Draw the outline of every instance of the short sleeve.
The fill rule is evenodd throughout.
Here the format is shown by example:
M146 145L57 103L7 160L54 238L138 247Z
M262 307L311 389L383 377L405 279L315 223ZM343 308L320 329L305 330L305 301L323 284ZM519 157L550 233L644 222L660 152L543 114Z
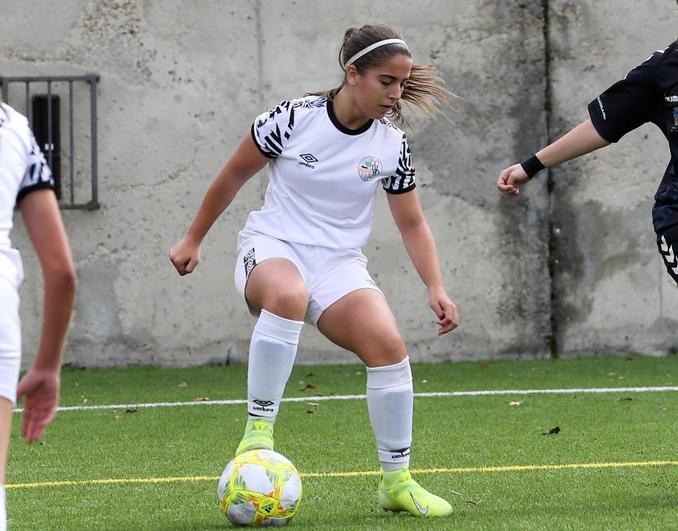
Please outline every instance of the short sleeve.
M261 114L257 117L252 125L251 130L252 137L257 147L264 156L271 159L277 158L282 152L294 129L294 108L290 101L283 101L272 109Z
M25 196L34 191L42 189L54 189L55 185L51 171L45 160L45 159L31 131L30 136L30 151L27 158L25 174L19 186L16 202L17 205Z
M408 144L406 135L403 133L397 168L394 175L382 179L382 185L385 191L389 193L399 194L408 192L412 190L416 187L415 178L415 171L411 161L411 152Z
M663 52L656 52L650 58L627 74L626 78L614 84L589 104L588 109L591 120L595 128L602 138L609 142L616 142L627 133L652 119L657 100L657 87L653 77L654 66L663 58Z

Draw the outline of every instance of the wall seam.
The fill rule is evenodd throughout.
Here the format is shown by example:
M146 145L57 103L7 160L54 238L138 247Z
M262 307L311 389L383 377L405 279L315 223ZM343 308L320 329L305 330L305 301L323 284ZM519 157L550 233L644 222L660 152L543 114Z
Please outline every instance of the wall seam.
M550 326L548 341L549 352L551 358L558 358L559 354L557 339L558 326L556 310L557 306L557 293L555 285L556 251L556 244L554 220L554 189L555 183L552 170L547 168L546 181L548 204L548 214L547 233L548 253L547 257L550 298L550 314L549 318ZM543 20L544 50L544 110L546 137L546 145L551 143L552 92L551 65L550 16L550 0L542 0Z

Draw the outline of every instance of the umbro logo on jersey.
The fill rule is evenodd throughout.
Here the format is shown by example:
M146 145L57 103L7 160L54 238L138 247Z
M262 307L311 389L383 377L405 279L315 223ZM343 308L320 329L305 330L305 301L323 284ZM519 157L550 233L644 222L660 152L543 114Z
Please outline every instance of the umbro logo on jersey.
M313 169L316 167L312 164L320 161L312 154L310 153L303 153L305 154L300 154L299 156L302 160L298 163L299 165L308 167L309 168Z

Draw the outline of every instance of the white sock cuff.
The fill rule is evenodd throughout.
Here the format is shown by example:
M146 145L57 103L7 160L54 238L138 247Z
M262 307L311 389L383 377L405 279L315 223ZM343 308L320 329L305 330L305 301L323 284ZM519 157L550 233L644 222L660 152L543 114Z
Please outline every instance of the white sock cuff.
M366 367L367 373L367 389L382 389L412 383L412 377L411 368L409 362L409 357L407 357L399 363L393 365L378 367Z
M301 321L292 320L281 317L262 309L258 320L255 326L254 331L264 336L270 337L287 343L296 345L299 341L299 337L304 323Z

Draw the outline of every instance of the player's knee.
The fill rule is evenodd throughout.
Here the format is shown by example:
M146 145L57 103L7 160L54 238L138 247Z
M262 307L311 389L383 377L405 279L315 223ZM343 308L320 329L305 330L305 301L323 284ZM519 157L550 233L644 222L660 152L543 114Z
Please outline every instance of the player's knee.
M401 336L396 332L380 334L369 348L366 358L374 361L369 365L378 366L385 366L399 363L406 358L406 346Z
M277 316L289 319L302 320L305 316L308 304L308 294L306 288L301 284L294 284L287 286L279 286L265 297L263 308Z

